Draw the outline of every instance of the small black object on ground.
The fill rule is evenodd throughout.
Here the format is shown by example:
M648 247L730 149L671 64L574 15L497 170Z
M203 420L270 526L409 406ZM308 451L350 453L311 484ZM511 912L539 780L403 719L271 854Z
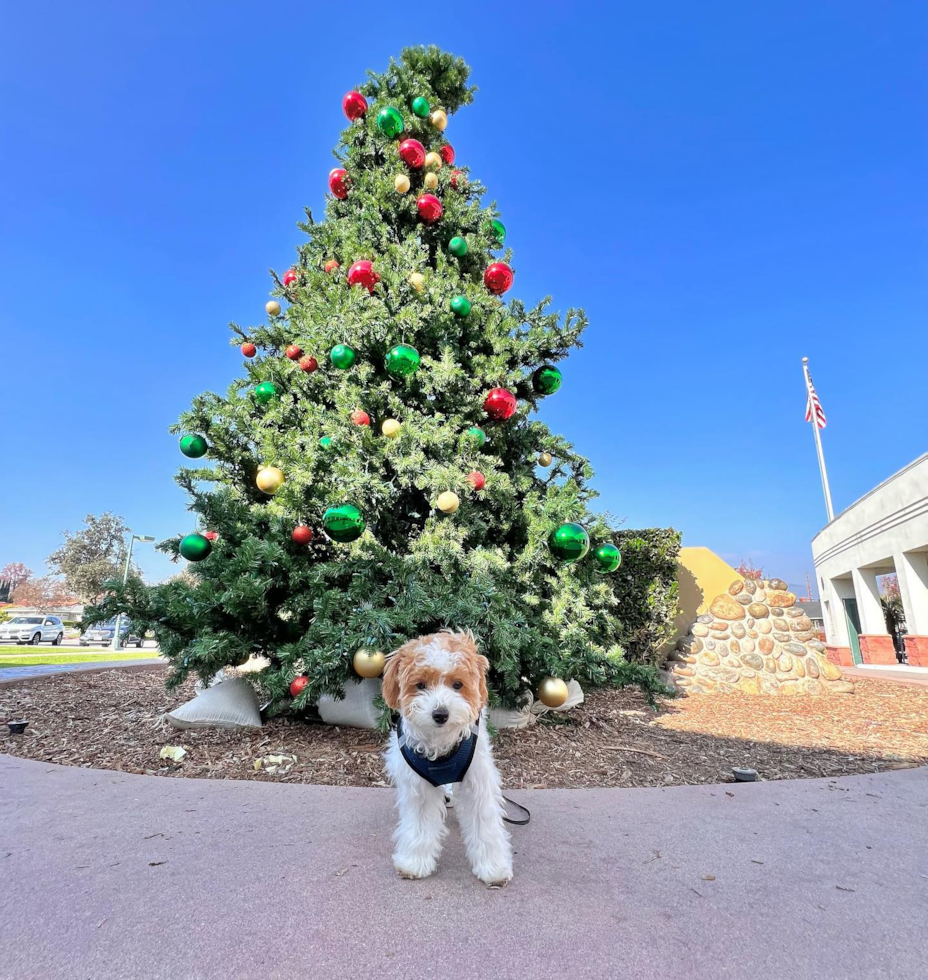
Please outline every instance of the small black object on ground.
M29 722L25 720L8 721L9 734L16 735L23 735Z
M758 780L758 774L756 770L748 767L734 767L732 771L735 781L748 782L752 782Z

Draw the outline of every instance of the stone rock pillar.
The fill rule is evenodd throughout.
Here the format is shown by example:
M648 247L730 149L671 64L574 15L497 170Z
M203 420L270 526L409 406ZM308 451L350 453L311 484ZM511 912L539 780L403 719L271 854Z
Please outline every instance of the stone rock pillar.
M679 641L669 666L673 680L685 693L808 694L849 693L854 691L854 684L843 678L840 668L825 656L825 645L816 638L810 620L782 580L752 581L739 579L713 600L706 614L699 616L689 633Z

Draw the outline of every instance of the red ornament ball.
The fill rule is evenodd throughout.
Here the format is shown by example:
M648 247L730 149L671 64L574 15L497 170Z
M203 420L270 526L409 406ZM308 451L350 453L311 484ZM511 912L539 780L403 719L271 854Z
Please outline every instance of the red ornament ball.
M284 287L287 287L297 281L297 274L294 269L290 269L282 276L282 282Z
M423 194L417 200L417 206L420 217L425 223L429 224L437 222L441 217L443 213L442 205L439 199L435 196L431 194Z
M426 155L426 151L423 145L418 140L412 139L408 139L399 144L399 155L403 162L409 167L413 169L419 169L423 167Z
M343 110L346 116L350 121L354 121L362 117L366 114L368 108L368 104L364 96L357 92L351 91L346 94L343 98L342 105Z
M479 491L486 485L486 477L480 472L475 470L468 474L466 478L467 482L471 485L473 489Z
M450 180L451 187L454 189L463 191L466 186L467 180L466 176L463 171L455 170L452 174Z
M351 182L348 172L343 168L333 168L330 172L328 180L329 191L338 199L343 199L347 197Z
M494 388L488 394L484 403L484 409L490 418L496 420L507 420L517 411L517 399L510 391L504 388Z
M511 269L506 263L500 262L496 262L491 264L486 270L484 276L484 282L487 289L494 295L500 295L504 293L512 286L514 277Z
M303 353L302 349L297 345L294 344L287 347L285 353L287 358L291 360L298 360L302 357Z
M310 527L303 525L297 525L292 529L291 537L294 542L302 545L309 544L313 538L313 532Z
M328 259L324 264L323 268L326 273L331 273L337 270L340 266L337 260L333 259Z
M350 419L352 423L358 426L370 426L370 417L367 412L360 409L356 409L350 413Z
M305 689L309 682L308 678L304 676L297 676L290 684L289 689L291 696L295 698Z
M455 152L453 146L449 144L445 144L439 148L439 154L444 162L449 165L453 164L455 157Z
M372 293L375 285L380 281L380 277L373 268L373 263L369 260L359 260L350 267L348 273L348 282L350 286L360 285L366 288Z
M209 530L202 532L203 537L207 538L211 543L219 539L219 534L214 531Z
M318 367L318 363L314 357L307 355L299 358L299 366L304 372L309 373L316 371Z
M246 342L241 345L240 349L242 354L247 358L253 358L257 352L256 346L250 342Z

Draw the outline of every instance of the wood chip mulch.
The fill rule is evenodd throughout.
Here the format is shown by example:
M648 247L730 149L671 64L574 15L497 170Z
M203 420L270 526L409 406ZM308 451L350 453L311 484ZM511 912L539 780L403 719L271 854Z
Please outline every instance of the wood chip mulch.
M495 741L495 753L506 785L513 788L660 786L730 781L733 766L752 766L763 779L835 776L928 764L928 687L861 679L855 694L828 697L711 695L664 701L656 712L633 690L592 692L580 708L520 731L503 731ZM157 724L159 715L193 696L192 685L167 695L161 670L63 674L0 688L0 752L53 763L159 775L359 786L385 786L380 752L384 739L377 733L278 718L254 732L178 731ZM170 745L182 745L187 753L179 764L158 758L161 748ZM297 756L295 761L255 769L255 760L275 755ZM29 719L25 736L10 736L5 720Z

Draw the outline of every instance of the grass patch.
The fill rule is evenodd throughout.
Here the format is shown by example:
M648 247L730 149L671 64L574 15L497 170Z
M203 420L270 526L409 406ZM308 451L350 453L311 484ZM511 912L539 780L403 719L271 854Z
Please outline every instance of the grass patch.
M78 663L78 664L104 662L127 661L142 659L156 659L160 654L156 651L141 651L130 653L101 651L89 654L47 654L23 655L22 652L8 653L11 648L0 648L0 672L6 667L20 667L54 665Z

